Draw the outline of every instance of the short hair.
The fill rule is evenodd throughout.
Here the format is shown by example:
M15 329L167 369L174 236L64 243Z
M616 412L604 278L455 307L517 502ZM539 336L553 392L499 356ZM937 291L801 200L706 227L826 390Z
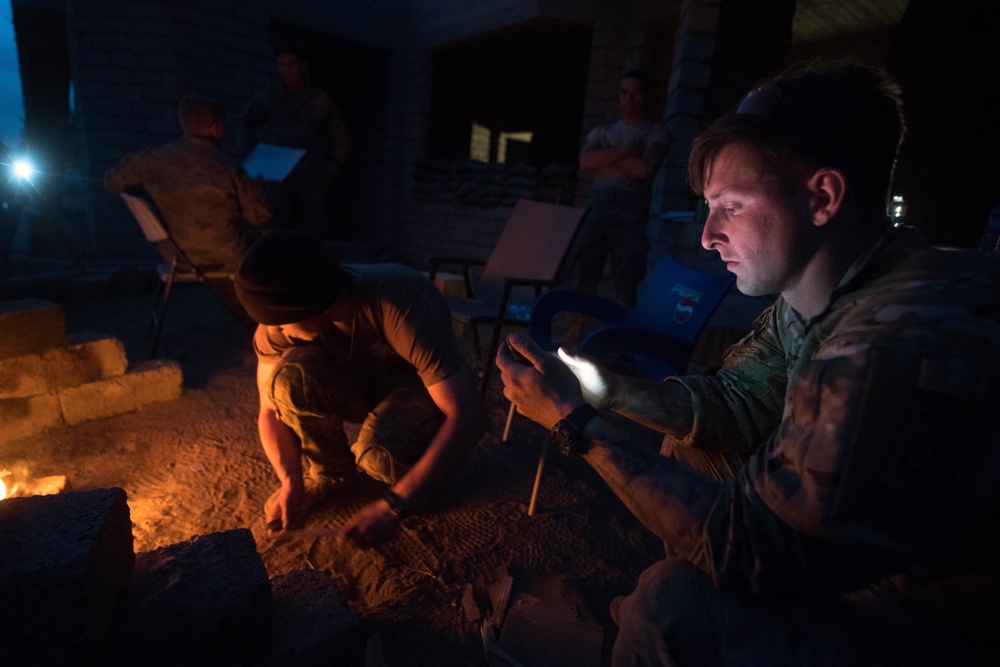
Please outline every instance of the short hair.
M198 136L206 134L208 126L213 123L224 123L226 115L224 107L216 100L208 96L192 93L182 97L178 105L178 120L183 132L188 135Z
M619 80L620 81L627 79L637 79L643 84L644 88L648 90L650 80L649 75L645 70L638 68L634 68L626 71L622 74Z
M301 61L307 61L305 45L301 41L293 39L280 39L275 42L273 52L275 57L284 54L292 54L297 56Z
M702 195L713 162L726 146L736 143L745 146L757 160L762 173L775 175L789 187L798 187L818 168L826 166L841 169L848 181L848 196L865 215L884 210L905 128L900 87L883 70L851 62L815 60L791 67L772 79L759 82L735 108L714 122L694 140L688 165L688 176L694 192Z

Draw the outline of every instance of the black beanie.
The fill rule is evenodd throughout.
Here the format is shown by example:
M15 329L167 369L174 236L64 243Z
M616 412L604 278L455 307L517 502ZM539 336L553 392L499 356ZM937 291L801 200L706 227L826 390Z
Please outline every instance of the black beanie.
M279 325L296 323L322 313L333 304L348 279L334 256L327 249L320 238L307 233L283 230L276 230L266 234L253 244L243 259L237 271L235 285L237 297L252 319L263 325Z

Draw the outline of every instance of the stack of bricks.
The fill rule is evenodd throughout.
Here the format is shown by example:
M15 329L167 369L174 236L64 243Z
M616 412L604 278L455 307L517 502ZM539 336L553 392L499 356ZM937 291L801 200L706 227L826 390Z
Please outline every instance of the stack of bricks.
M0 444L41 433L48 429L132 411L150 403L175 399L181 395L182 376L179 366L173 361L148 361L129 368L123 344L116 338L90 334L68 335L62 308L53 302L33 299L0 302Z

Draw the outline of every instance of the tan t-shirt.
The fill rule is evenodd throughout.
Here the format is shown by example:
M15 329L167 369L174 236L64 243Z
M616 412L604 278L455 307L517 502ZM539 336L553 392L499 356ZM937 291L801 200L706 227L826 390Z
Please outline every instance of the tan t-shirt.
M409 379L429 386L448 378L467 367L467 362L454 337L449 309L442 295L433 284L417 271L398 264L345 265L355 314L346 334L331 323L323 332L318 342L326 347L333 358L344 360L380 379L393 378L400 383ZM296 344L280 333L270 334L265 326L258 326L254 338L254 347L259 360L275 363L283 352Z
M634 144L642 145L644 151L646 146L653 144L667 145L670 139L668 129L662 124L647 120L634 124L628 124L620 120L610 124L597 126L588 133L586 143L598 149L618 148ZM612 190L636 192L648 192L651 181L640 180L622 172L620 168L612 164L598 169L594 172L593 190Z

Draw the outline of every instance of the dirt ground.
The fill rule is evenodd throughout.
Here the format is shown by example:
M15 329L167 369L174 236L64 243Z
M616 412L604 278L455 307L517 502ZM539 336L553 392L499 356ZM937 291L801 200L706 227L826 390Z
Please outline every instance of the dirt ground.
M499 442L508 408L497 378L486 396L491 426L460 471L426 511L405 521L395 540L368 551L336 545L331 533L350 513L384 493L384 485L368 479L351 497L327 502L313 510L305 530L273 539L262 522L262 505L277 483L256 438L255 363L248 336L200 286L183 286L170 309L159 355L180 362L186 388L179 400L148 406L140 411L63 428L5 446L3 466L23 466L32 476L67 475L74 490L117 486L128 492L136 553L188 540L194 536L241 527L251 529L270 577L305 568L327 571L335 578L366 633L380 633L387 665L487 665L478 626L461 602L469 587L483 612L489 610L489 592L505 575L554 577L580 591L594 620L605 627L605 664L616 629L607 612L611 598L630 591L641 571L662 555L662 545L641 526L582 461L549 455L535 517L525 515L539 455L548 432L517 416L509 446ZM152 295L150 288L126 294L78 299L64 303L69 333L92 332L113 335L123 341L131 364L147 358L146 328Z

